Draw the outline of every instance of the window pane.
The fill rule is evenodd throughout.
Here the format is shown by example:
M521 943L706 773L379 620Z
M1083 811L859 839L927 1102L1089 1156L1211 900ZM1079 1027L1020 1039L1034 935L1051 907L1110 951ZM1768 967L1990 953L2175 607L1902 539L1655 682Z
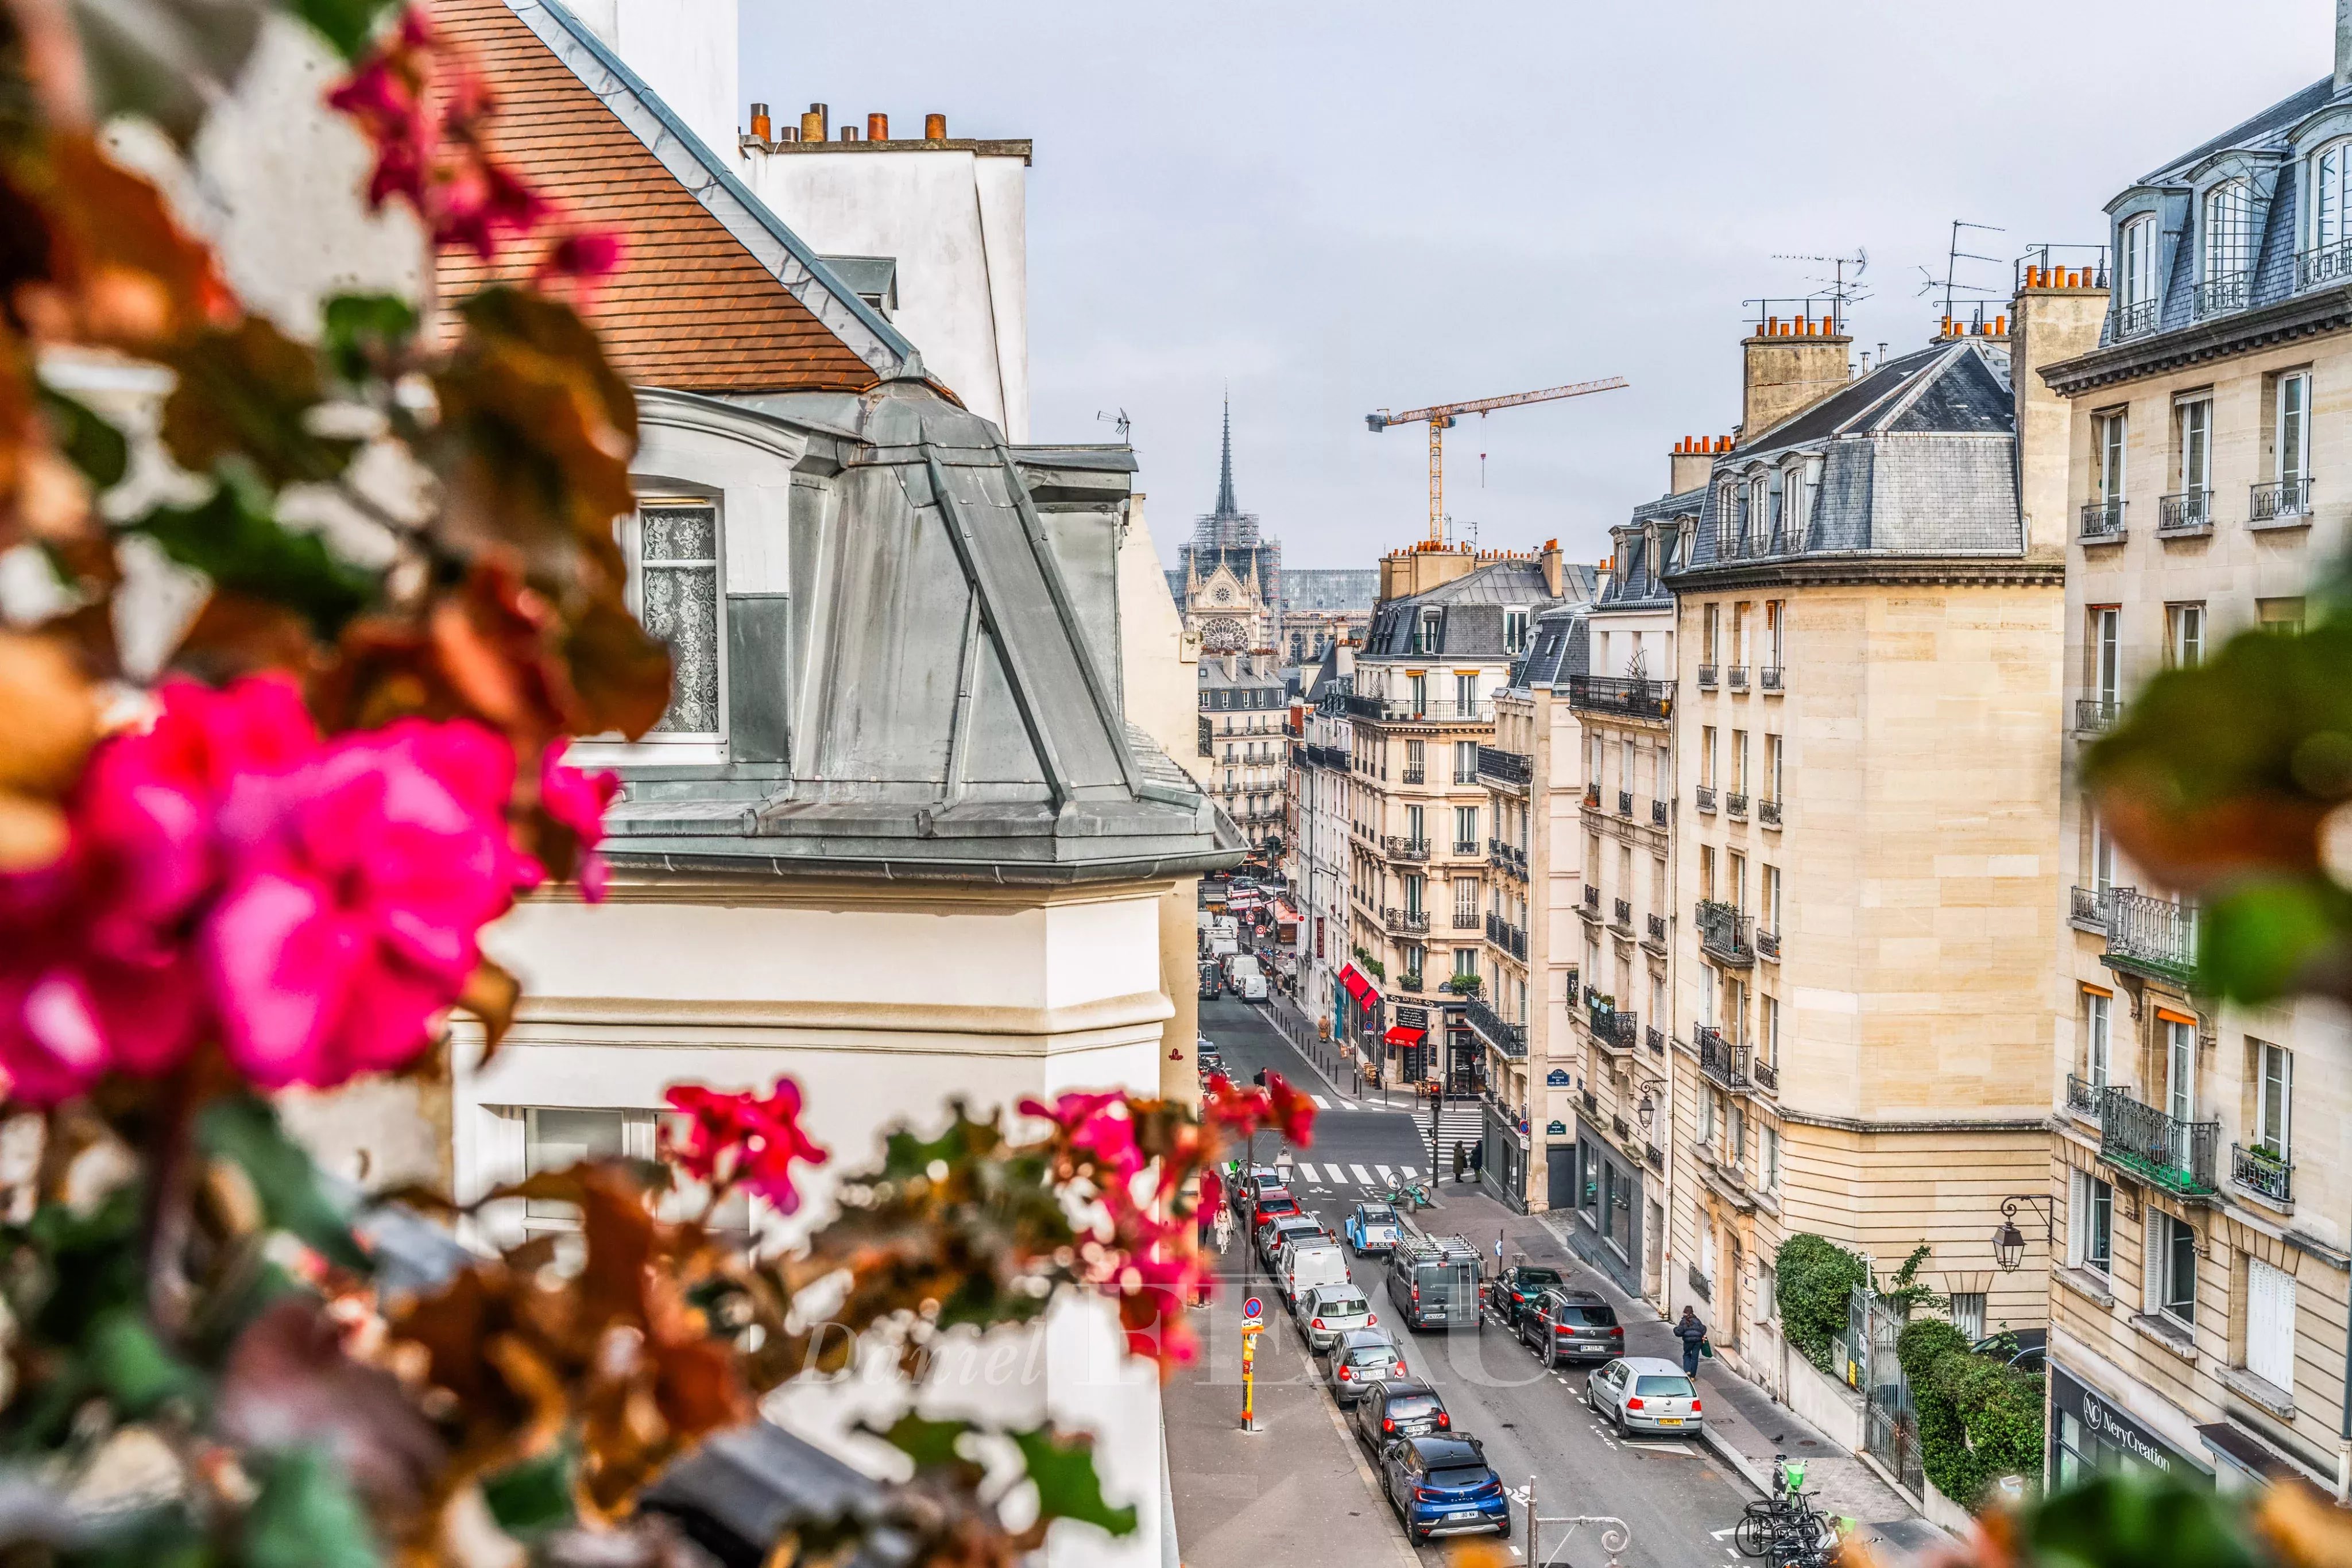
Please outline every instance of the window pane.
M640 512L641 615L647 631L670 647L674 666L672 700L654 731L676 734L716 734L719 730L719 595L715 509L707 506L646 506Z
M534 1109L526 1113L525 1170L527 1175L562 1169L590 1159L620 1158L624 1152L624 1111L595 1109ZM572 1219L577 1216L573 1206L558 1200L528 1199L525 1213L530 1218Z

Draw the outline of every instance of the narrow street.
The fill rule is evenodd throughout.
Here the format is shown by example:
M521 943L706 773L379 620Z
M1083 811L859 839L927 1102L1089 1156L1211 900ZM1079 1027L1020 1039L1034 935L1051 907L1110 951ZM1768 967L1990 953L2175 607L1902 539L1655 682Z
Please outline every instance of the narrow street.
M1627 1521L1633 1540L1619 1559L1629 1568L1681 1568L1738 1562L1728 1533L1751 1493L1699 1443L1646 1439L1622 1444L1582 1405L1584 1369L1549 1373L1509 1333L1490 1318L1475 1334L1397 1334L1411 1371L1439 1388L1458 1431L1478 1437L1515 1500L1514 1549L1524 1560L1527 1545L1518 1504L1532 1476L1543 1516L1613 1515ZM1229 1074L1244 1083L1262 1067L1282 1071L1323 1103L1312 1148L1297 1153L1298 1198L1337 1234L1351 1205L1395 1171L1429 1180L1426 1130L1409 1115L1332 1094L1254 1006L1221 999L1202 1005L1202 1030L1223 1051ZM1312 1363L1267 1289L1268 1326L1262 1346L1259 1399L1269 1412L1306 1400L1329 1401ZM1495 1213L1493 1204L1448 1181L1431 1183L1439 1206L1419 1216L1423 1228L1440 1234L1458 1230L1491 1259L1495 1232L1473 1213ZM1560 1551L1557 1528L1544 1537L1549 1560L1582 1568L1607 1561L1589 1528ZM1244 1241L1237 1237L1227 1255L1229 1299L1266 1283ZM1351 1274L1386 1323L1388 1301L1378 1260L1354 1259ZM1191 1562L1220 1564L1229 1559L1187 1529L1180 1506L1180 1533ZM1549 1257L1528 1252L1528 1260L1559 1267L1580 1284L1591 1282L1589 1272L1557 1247ZM1368 1505L1398 1530L1381 1498L1372 1491ZM1427 1563L1445 1561L1442 1542L1417 1554Z

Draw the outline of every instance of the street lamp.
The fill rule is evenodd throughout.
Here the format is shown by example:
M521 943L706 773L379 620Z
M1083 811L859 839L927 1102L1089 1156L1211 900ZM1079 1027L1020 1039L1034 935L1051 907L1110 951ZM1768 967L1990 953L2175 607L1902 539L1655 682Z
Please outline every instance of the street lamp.
M2043 1218L2045 1223L2045 1249L2054 1238L2054 1212L2046 1198L2033 1195L2006 1197L2000 1204L2001 1222L1994 1233L1992 1242L1996 1260L2001 1271L2013 1272L2021 1266L2028 1239L2014 1221L2021 1203Z

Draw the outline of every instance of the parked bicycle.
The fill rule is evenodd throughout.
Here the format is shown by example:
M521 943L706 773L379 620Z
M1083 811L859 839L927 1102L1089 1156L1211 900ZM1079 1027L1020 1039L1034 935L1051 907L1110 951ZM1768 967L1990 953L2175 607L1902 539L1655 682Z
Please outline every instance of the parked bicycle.
M1802 1461L1791 1463L1784 1456L1775 1456L1771 1496L1748 1503L1734 1532L1734 1543L1744 1555L1761 1558L1768 1568L1829 1568L1840 1534L1832 1519L1812 1505L1811 1496L1802 1490L1805 1470Z
M1429 1188L1424 1185L1393 1178L1388 1186L1373 1195L1380 1200L1400 1208L1408 1207L1416 1211L1433 1206L1433 1199Z

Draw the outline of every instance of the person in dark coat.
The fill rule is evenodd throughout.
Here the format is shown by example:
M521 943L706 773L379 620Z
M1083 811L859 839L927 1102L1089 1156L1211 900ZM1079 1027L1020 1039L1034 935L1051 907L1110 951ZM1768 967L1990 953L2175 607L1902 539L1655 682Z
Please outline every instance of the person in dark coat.
M1483 1170L1484 1157L1483 1142L1471 1145L1469 1155L1469 1170L1474 1182L1479 1178Z
M1458 1184L1462 1181L1468 1164L1468 1155L1465 1144L1458 1140L1454 1146L1453 1155L1454 1179Z
M1696 1377L1701 1354L1700 1346L1706 1337L1707 1328L1696 1318L1694 1309L1686 1304L1673 1332L1682 1343L1682 1364L1686 1375Z

